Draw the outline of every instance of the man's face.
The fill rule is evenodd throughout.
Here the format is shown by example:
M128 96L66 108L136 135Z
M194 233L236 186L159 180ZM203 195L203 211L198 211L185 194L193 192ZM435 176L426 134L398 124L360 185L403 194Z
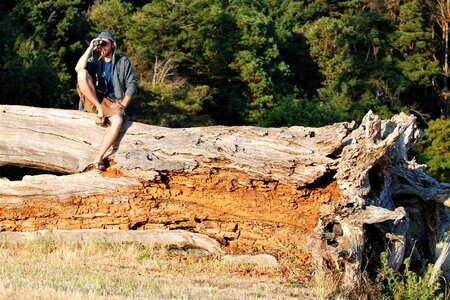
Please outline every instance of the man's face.
M111 41L107 39L102 38L102 39L105 43L105 45L101 46L100 49L99 48L102 57L108 57L112 52L113 46Z

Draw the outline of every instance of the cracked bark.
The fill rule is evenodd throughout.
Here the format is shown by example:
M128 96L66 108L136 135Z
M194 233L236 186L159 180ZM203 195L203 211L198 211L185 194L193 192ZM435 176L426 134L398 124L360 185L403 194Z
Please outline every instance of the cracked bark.
M428 176L423 166L408 158L408 150L421 134L415 125L415 117L401 114L384 121L369 112L359 126L354 123L341 123L319 128L292 127L286 128L229 127L219 126L196 128L171 129L127 122L109 157L110 167L102 174L86 168L94 157L105 130L94 126L94 117L83 112L15 106L0 106L0 166L25 166L69 174L64 176L47 175L27 176L21 181L0 180L0 231L33 231L45 229L117 229L126 230L181 229L206 235L218 241L227 253L266 253L295 256L308 272L315 268L333 268L343 273L343 283L352 287L358 286L365 265L376 265L381 251L390 251L389 264L398 269L405 257L412 257L413 264L420 266L435 259L432 249L448 226L448 207L450 203L450 185L438 182Z

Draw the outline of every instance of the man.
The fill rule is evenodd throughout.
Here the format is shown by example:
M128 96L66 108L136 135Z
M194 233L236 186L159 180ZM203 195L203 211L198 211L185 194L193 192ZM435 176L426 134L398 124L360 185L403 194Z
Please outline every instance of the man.
M91 41L90 44L78 61L75 69L77 73L77 90L81 101L86 111L97 114L96 124L102 126L109 126L98 153L93 163L94 167L101 171L107 170L104 163L106 153L118 137L120 129L123 123L123 118L126 108L137 91L137 82L129 59L125 56L115 54L116 44L114 37L109 32L102 32L99 36Z

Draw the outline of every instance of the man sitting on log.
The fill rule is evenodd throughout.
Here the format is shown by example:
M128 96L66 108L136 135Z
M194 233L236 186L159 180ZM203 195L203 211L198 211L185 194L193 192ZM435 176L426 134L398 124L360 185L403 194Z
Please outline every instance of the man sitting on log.
M98 114L96 124L100 126L110 126L104 138L98 153L93 163L94 167L101 171L106 169L104 162L105 154L113 144L117 138L123 122L123 117L125 113L125 109L130 102L137 89L137 82L129 58L125 56L117 55L115 52L117 46L114 38L109 32L102 32L98 37L92 40L84 53L80 58L75 68L77 75L77 90L80 97L80 103L86 111Z

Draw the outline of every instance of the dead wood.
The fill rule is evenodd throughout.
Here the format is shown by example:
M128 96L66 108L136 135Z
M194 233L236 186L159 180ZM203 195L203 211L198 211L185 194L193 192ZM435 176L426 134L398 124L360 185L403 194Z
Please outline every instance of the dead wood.
M437 276L443 265L447 259L449 255L450 249L450 236L448 237L447 237L441 249L441 252L433 267L432 273L429 280L429 286L433 285L433 284L437 278Z
M105 230L99 229L91 229L87 230L43 230L32 232L0 232L0 241L10 243L23 243L38 240L49 240L67 243L105 242L110 244L125 243L137 243L154 247L165 247L186 250L192 249L197 250L204 250L210 255L222 256L224 253L217 241L204 235L180 230L157 230L135 231Z
M343 273L343 284L353 287L360 282L362 269L377 264L380 252L389 251L389 264L398 270L405 257L410 257L417 268L434 261L434 247L448 227L448 207L450 203L450 185L438 182L428 175L425 168L409 158L409 148L421 135L414 117L400 114L385 122L369 112L359 126L354 123L341 123L319 128L294 127L286 128L228 127L220 126L174 129L151 126L128 121L109 157L110 168L101 174L87 168L100 144L105 130L94 126L94 116L76 111L0 105L0 167L23 166L68 174L63 176L49 175L27 176L21 181L0 180L0 230L17 231L93 229L97 228L130 230L179 229L204 234L218 241L227 253L266 253L294 256L309 270L313 268L333 268Z

